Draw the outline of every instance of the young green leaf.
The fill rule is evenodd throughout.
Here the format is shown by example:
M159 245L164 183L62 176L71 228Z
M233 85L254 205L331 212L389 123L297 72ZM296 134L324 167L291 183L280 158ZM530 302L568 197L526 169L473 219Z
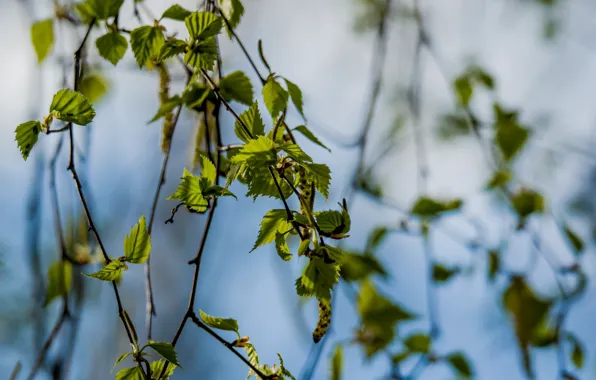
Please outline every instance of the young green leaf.
M486 189L492 189L505 186L511 179L511 173L508 171L495 171L492 177L489 181L486 186Z
M253 87L249 79L243 71L235 71L223 77L220 83L220 90L223 98L229 101L234 100L251 107L253 103Z
M94 18L98 20L104 20L113 17L117 16L119 11L121 7L125 0L86 0L89 6Z
M199 177L195 176L185 168L183 173L182 180L174 194L168 197L167 200L178 200L194 211L201 212L206 211L208 203L203 196L202 192L203 192L199 182Z
M470 363L466 357L463 353L458 352L451 354L446 358L448 362L456 373L461 376L466 377L472 377L473 373Z
M152 26L146 25L137 28L131 31L131 46L134 56L139 68L141 68L147 64L147 61L154 57L157 57L161 49L165 42L165 38L161 29L159 26Z
M112 282L113 281L117 281L120 277L123 271L128 269L125 263L119 260L112 261L97 272L91 274L87 274L83 273L85 276L98 279L104 281Z
M264 135L264 124L261 116L259 111L257 102L254 102L250 107L239 116L240 119L247 128L250 133L254 137L260 136ZM242 141L246 143L252 139L240 122L236 120L235 125L235 133Z
M341 344L336 344L334 352L333 350L333 355L331 359L331 364L330 368L331 372L331 380L341 380L342 376L343 364L343 350Z
M116 380L145 380L142 369L138 366L134 366L136 367L121 369L116 375Z
M303 162L302 165L307 171L309 174L313 175L316 190L320 192L327 200L329 196L329 189L331 178L331 172L328 166L324 164L317 164L313 163Z
M182 98L178 95L176 95L172 97L167 101L161 105L158 111L154 116L148 123L149 124L154 122L158 120L173 111L174 109L182 104Z
M205 40L201 40L193 44L187 51L183 60L192 67L199 69L212 70L217 59L218 49L214 38L210 38Z
M442 213L446 212L460 209L463 203L460 199L451 200L447 201L441 201L433 199L428 197L422 196L416 202L412 208L411 213L418 216L423 217L435 217Z
M333 210L321 212L316 215L316 220L319 227L323 232L331 234L339 234L344 233L349 231L345 231L346 226L343 219L341 212Z
M423 353L425 354L429 352L431 344L431 340L429 336L425 334L412 334L405 339L403 343L411 352Z
M544 210L544 200L543 196L539 193L535 191L528 189L522 189L513 195L511 201L512 201L512 205L516 213L523 219L534 213L542 213Z
M297 85L285 78L284 79L287 86L289 95L293 103L303 118L305 120L306 120L303 109L303 98L301 90Z
M28 121L17 126L15 133L15 140L17 141L18 147L21 153L24 160L28 160L27 159L33 147L38 140L39 133L41 132L41 123L38 121Z
M115 66L124 56L128 47L128 43L125 37L120 34L121 33L111 31L107 33L96 40L96 46L101 56L110 62Z
M305 125L301 125L297 127L292 130L297 131L299 132L308 139L312 142L320 146L330 152L332 151L320 141Z
M31 28L31 39L37 58L39 64L47 57L51 50L54 44L54 38L53 19L46 19L34 23Z
M166 18L167 18L180 21L184 21L186 17L187 17L193 13L189 11L178 4L175 4L171 6L162 14L161 19Z
M278 232L283 234L292 229L292 224L287 219L287 215L285 209L274 209L267 212L260 224L260 228L257 239L251 251L252 252L258 247L270 243L274 241Z
M283 359L280 353L277 353L280 363L281 374L291 379L292 380L296 380L294 376L290 373L288 369L285 367Z
M276 233L275 241L276 245L276 250L281 259L285 261L290 261L292 258L292 254L287 244L286 239L287 236L281 233L277 232Z
M90 123L95 116L95 111L86 97L80 93L69 89L62 89L53 96L49 111L56 116L54 117L63 121L70 122L80 125L86 125Z
M80 86L80 92L88 99L90 103L95 104L105 95L108 89L108 83L106 79L99 74L94 74L92 75L85 75L81 81Z
M265 104L269 112L274 119L287 107L288 97L288 93L274 78L269 78L263 87L262 92L264 99Z
M239 338L240 338L238 322L235 320L230 318L226 318L214 317L209 315L205 313L201 310L199 310L200 317L203 322L210 327L222 330L236 332Z
M308 155L301 149L299 145L292 143L287 143L283 145L282 144L281 149L285 151L289 157L290 157L295 161L302 164L304 163L308 163L312 162L312 158Z
M436 264L436 262L433 266L433 281L437 283L443 283L447 282L455 275L460 272L460 268L456 267L452 268L449 268L441 264Z
M379 261L375 257L368 255L359 255L351 253L344 253L342 258L340 274L344 281L350 282L363 280L376 273L382 277L386 277L387 273Z
M185 41L173 38L167 40L161 48L157 57L157 62L160 63L165 60L172 57L176 56L187 51L189 45Z
M300 296L315 296L320 300L331 300L331 290L338 281L339 277L339 265L333 264L327 264L323 259L317 258L313 258L307 265L304 270L303 275L297 279L295 284L297 293Z
M569 226L565 224L563 227L563 230L567 239L572 246L576 255L580 254L583 250L584 246L584 243L581 237L574 232Z
M68 294L71 288L72 282L72 265L70 262L63 260L57 260L49 268L47 277L46 292L44 306L46 306L51 303L51 301L57 297L63 296Z
M241 150L231 158L231 163L245 163L250 166L263 167L275 164L277 161L277 153L275 149L275 143L269 138L265 136L258 136L258 137L247 142Z
M195 12L186 17L185 22L187 29L192 40L203 40L215 36L220 33L222 26L222 19L213 13L202 11L198 12Z
M152 362L150 366L151 372L151 380L167 380L171 376L172 376L176 366L172 365L168 365L166 371L162 377L159 377L163 370L167 362L161 359L160 360Z
M469 77L466 74L457 78L454 82L454 89L457 96L458 100L462 106L467 107L473 94L473 87Z
M383 226L381 227L377 227L371 231L371 232L368 239L366 247L366 251L370 251L373 250L378 247L379 244L384 240L387 235L389 231L387 227Z
M495 137L497 145L506 161L510 161L524 146L528 138L530 133L528 129L517 124L509 123L505 123L498 125L497 132Z
M176 351L171 343L165 342L155 342L151 341L144 346L149 347L155 351L162 357L172 364L178 367L182 368L178 360Z
M113 369L124 360L129 356L133 354L132 352L128 352L119 356L114 364L112 369Z
M130 233L125 237L124 244L124 253L127 261L136 264L141 264L148 260L151 249L151 237L148 233L145 216L141 216L137 224L131 228Z
M574 335L568 332L566 335L568 341L572 347L571 355L571 359L576 368L581 369L584 363L584 350L582 345L578 338Z
M250 363L257 368L259 368L260 367L258 354L255 348L252 344L247 342L248 343L245 343L243 347L247 354ZM255 374L251 367L248 373L247 379L251 377L251 376Z
M220 8L221 12L228 22L230 28L234 29L237 27L243 15L245 10L240 0L219 0ZM228 30L228 34L231 39L232 37L231 30Z
M488 252L488 276L489 280L494 281L495 278L501 267L499 251L492 250Z

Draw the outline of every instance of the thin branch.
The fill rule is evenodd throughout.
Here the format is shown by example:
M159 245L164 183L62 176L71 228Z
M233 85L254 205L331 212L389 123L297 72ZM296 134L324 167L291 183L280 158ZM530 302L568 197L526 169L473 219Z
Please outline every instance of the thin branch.
M52 344L57 337L64 323L69 316L68 308L66 302L63 306L62 312L59 318L47 339L44 344L27 379L29 380L33 380L35 376L41 367L50 348Z

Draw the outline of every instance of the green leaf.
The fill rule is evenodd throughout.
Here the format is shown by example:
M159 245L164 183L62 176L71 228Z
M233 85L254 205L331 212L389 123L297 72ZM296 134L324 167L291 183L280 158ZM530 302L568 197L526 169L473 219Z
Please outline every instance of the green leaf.
M31 28L31 39L37 58L39 64L48 56L51 51L54 44L54 38L53 19L46 19L34 23Z
M523 219L534 213L542 213L544 210L544 199L541 194L529 189L522 189L514 194L511 199L513 208L518 215Z
M243 15L245 10L240 0L219 0L220 7L221 11L226 19L230 25L229 25L233 30L237 27ZM232 37L231 33L228 29L228 34L231 39Z
M99 20L104 20L117 15L121 7L125 0L86 0L94 17Z
M241 150L231 158L231 163L245 163L251 166L259 166L263 167L275 164L277 161L277 154L274 141L265 136L258 136L258 137L247 142Z
M85 276L98 279L104 281L110 281L108 282L116 281L121 277L122 272L128 269L125 263L119 260L112 261L97 272L91 274L87 274L83 273Z
M124 244L124 253L127 261L136 264L141 264L148 260L151 249L151 239L146 226L146 217L142 215L137 224L131 228L130 233L125 237Z
M151 341L144 346L146 347L150 347L154 350L161 356L169 362L174 365L178 367L182 368L178 360L176 351L171 343L165 342L153 342Z
M289 79L284 78L287 86L289 95L293 103L303 118L305 120L306 120L303 109L303 98L301 90L297 85L288 80Z
M240 338L238 322L234 319L230 318L226 318L214 317L209 315L205 313L201 310L199 310L200 317L203 322L207 325L213 328L221 330L230 331L236 332L239 338Z
M116 380L145 380L144 377L143 372L140 367L136 366L134 367L121 369L116 375Z
M179 5L175 4L171 6L162 14L161 19L166 18L172 19L180 21L184 21L187 16L191 15L191 12Z
M161 105L158 111L154 116L148 123L149 124L154 122L158 120L173 111L174 109L182 104L182 100L179 95L176 95L172 97L167 101Z
M113 367L114 368L129 356L133 354L132 352L128 352L119 356L116 361Z
M572 346L571 359L575 367L579 369L583 368L584 360L584 350L581 343L577 337L570 333L566 334L567 339Z
M523 277L513 276L509 286L503 293L502 302L505 309L512 318L519 347L522 353L522 357L524 368L528 377L533 377L533 372L529 347L535 333L542 325L552 305L551 301L538 298L527 284Z
M387 299L377 291L371 281L368 280L363 282L357 300L357 309L360 315L361 323L361 332L367 337L365 341L361 342L367 357L371 357L391 343L395 334L395 327L398 322L412 320L415 316L403 308Z
M387 273L377 259L369 255L359 255L351 253L344 253L342 258L340 274L344 281L350 282L363 280L376 273L382 277L386 277Z
M247 354L250 363L257 368L261 367L260 366L259 363L259 359L257 351L251 343L247 342L248 343L245 343L243 347ZM253 369L249 369L247 379L251 377L254 373Z
M426 354L430 351L431 341L430 337L425 334L414 334L409 336L404 340L404 344L411 352L424 353Z
M269 112L274 119L287 107L288 97L288 92L276 81L272 78L269 78L263 87L262 92L264 99L265 104Z
M217 59L218 52L217 45L214 38L210 38L205 40L201 40L193 44L187 51L184 58L185 62L194 68L199 69L212 70Z
M54 117L63 121L70 122L80 125L86 125L90 123L95 116L95 112L88 100L85 96L78 92L67 89L61 89L53 97L49 112L54 113Z
M456 267L452 268L449 268L441 264L436 264L436 262L433 266L433 281L437 283L443 283L447 282L455 275L460 272L460 268Z
M28 121L17 126L15 133L15 140L17 141L18 147L21 153L24 160L28 160L27 159L33 147L38 140L39 133L41 132L41 123L38 121Z
M486 186L486 189L492 189L505 186L511 179L512 177L510 172L508 171L495 171L492 177L489 181Z
M457 78L454 82L454 89L457 96L458 100L462 106L467 107L473 94L473 87L468 76L464 75Z
M213 184L215 182L217 175L217 171L215 166L211 160L206 156L203 156L201 162L202 170L201 174L201 178L204 178L209 184Z
M160 360L152 362L150 366L151 372L152 373L151 378L153 380L165 380L172 376L176 366L172 365L168 365L163 377L157 377L162 373L164 366L165 366L167 362L163 360L160 359Z
M583 239L572 230L571 230L569 226L565 224L563 227L563 230L567 239L572 246L576 255L580 254L583 250L584 248L584 244Z
M284 363L283 359L280 353L277 353L280 362L280 366L282 375L289 377L292 380L296 380L294 376L288 371L284 364Z
M412 214L422 217L435 217L442 213L446 212L460 209L463 203L460 199L451 200L447 201L441 201L430 198L429 197L421 196L416 202L411 211Z
M110 62L115 66L124 56L128 47L128 43L125 37L117 32L109 32L104 35L100 37L96 40L96 45L100 55L101 56Z
M264 124L261 116L259 111L257 102L254 102L250 107L239 116L240 119L249 130L253 137L262 136L264 135ZM251 140L250 136L240 122L236 120L235 125L235 132L238 137L245 143Z
M67 295L71 289L72 283L72 265L70 262L63 260L58 260L51 264L48 270L44 307L51 303L55 298Z
M253 103L253 87L249 79L243 71L235 71L223 77L220 83L220 90L223 98L229 101L235 100L250 107Z
M472 368L469 361L463 353L457 352L449 355L447 358L448 363L450 364L452 368L458 375L466 377L471 377L473 374Z
M343 350L341 345L337 344L334 351L332 356L330 370L331 368L331 380L341 380L342 376L343 364Z
M108 89L108 83L104 77L98 74L93 75L85 75L81 81L80 86L80 92L88 99L90 103L95 104L105 95Z
M215 36L220 33L222 26L222 19L213 13L202 11L198 12L194 12L185 19L185 23L191 39L194 40L203 40Z
M505 124L498 127L496 135L496 141L506 161L509 161L523 148L529 136L529 130L516 124Z
M285 233L293 228L291 223L287 219L287 214L285 209L274 209L267 212L264 216L260 224L260 228L257 239L251 251L254 251L257 247L268 244L274 241L277 233Z
M146 65L148 60L158 56L165 42L165 38L161 29L159 26L153 26L145 25L131 31L131 47L136 61L140 69L141 68Z
M178 200L191 209L198 212L202 212L206 211L208 203L204 198L202 193L202 189L199 182L199 177L195 176L185 168L179 185L175 193L168 197L167 200Z
M324 164L319 164L303 162L302 165L307 171L309 174L313 175L316 190L320 192L327 200L329 196L329 189L331 178L331 172L328 166Z
M366 247L366 251L375 250L373 249L377 248L380 243L384 240L388 233L388 228L384 226L380 227L378 227L371 231L368 240Z
M285 261L290 261L292 258L292 254L287 244L286 239L286 235L282 234L283 233L276 232L275 242L276 244L276 250L281 259Z
M157 62L160 63L165 60L172 57L176 56L187 51L188 46L186 42L182 40L172 38L167 40L161 48L157 57Z
M304 255L309 247L310 240L306 239L300 242L298 250L298 256L300 256Z
M339 276L339 266L335 264L327 264L323 259L317 258L312 258L305 268L303 275L296 280L296 291L299 296L315 296L320 300L331 300L331 290L334 284L338 282Z
M312 142L322 147L330 152L332 151L320 141L305 125L301 125L297 127L292 130L297 131L299 132L308 139Z
M295 161L302 164L304 163L308 163L312 162L312 158L308 155L301 149L299 145L292 143L287 143L283 145L282 144L281 149L283 150Z
M346 226L343 219L341 212L333 210L321 212L316 215L316 220L319 227L323 232L331 234L339 234L344 233L349 231L345 230Z
M87 1L83 1L75 4L75 10L77 14L81 20L83 24L88 25L95 19L94 11L91 5L91 1Z

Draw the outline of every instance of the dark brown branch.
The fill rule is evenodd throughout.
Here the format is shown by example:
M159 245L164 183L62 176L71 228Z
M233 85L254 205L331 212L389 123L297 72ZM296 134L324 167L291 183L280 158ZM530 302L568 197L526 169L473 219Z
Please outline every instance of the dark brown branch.
M50 348L53 342L54 342L64 323L69 316L68 308L66 302L63 306L62 312L59 318L47 339L46 340L39 355L38 356L27 379L29 380L33 380L35 376L41 367Z

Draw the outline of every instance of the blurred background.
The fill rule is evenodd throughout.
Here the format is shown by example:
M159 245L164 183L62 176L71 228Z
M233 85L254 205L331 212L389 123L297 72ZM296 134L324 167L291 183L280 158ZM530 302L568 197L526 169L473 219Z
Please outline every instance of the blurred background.
M364 160L366 179L350 198L352 229L345 248L362 252L372 229L378 226L398 226L407 216L407 210L421 193L465 200L463 212L441 219L431 235L432 254L442 262L465 269L459 276L434 289L441 335L434 345L439 352L464 351L480 380L525 379L514 329L500 302L506 279L487 280L487 250L500 246L504 233L509 244L500 253L512 271L525 271L537 294L556 295L557 283L551 266L541 257L533 261L533 244L526 235L510 232L517 222L502 199L482 191L492 172L484 146L470 133L453 88L454 80L474 64L493 77L495 91L477 90L469 107L482 121L491 122L493 101L520 112L518 117L531 131L531 138L515 162L515 174L543 194L552 212L567 222L586 244L581 257L572 254L553 217L543 217L534 225L543 245L562 267L578 263L590 279L594 271L593 241L596 219L593 191L596 181L594 143L596 63L596 3L586 0L453 0L445 1L317 0L245 0L246 12L237 31L254 58L260 38L272 69L301 86L308 127L332 150L332 154L304 140L306 153L332 169L330 204L317 207L330 208L348 194L359 159L358 139L364 126L370 123ZM14 128L23 121L44 117L55 90L71 85L72 55L85 30L65 24L57 29L51 57L38 66L29 33L32 22L52 16L52 1L1 0L0 25L2 40L1 80L0 193L0 378L8 378L18 360L23 364L22 377L29 372L42 343L61 311L58 301L43 309L44 282L49 265L59 257L50 192L50 160L61 138L57 135L43 136L25 163L14 141ZM249 253L266 210L280 207L278 199L251 200L240 196L220 200L203 259L196 305L209 314L238 319L241 335L249 335L263 363L274 364L280 351L289 370L300 379L329 379L329 362L335 342L350 342L360 319L348 292L337 289L332 328L324 342L313 348L311 333L317 318L316 301L299 302L293 282L300 275L305 258L282 262L271 245ZM89 68L107 92L96 102L97 115L90 127L77 129L78 167L107 251L119 257L124 237L142 214L148 215L162 160L160 123L146 125L158 107L158 72L137 69L130 49L116 68L103 61L92 44L88 51ZM158 205L153 236L152 264L157 313L154 325L154 340L170 341L186 308L193 269L186 262L196 254L205 217L180 211L174 224L164 224L176 202L165 200L175 189L184 167L192 167L197 120L190 112L183 112L175 134L163 196ZM60 335L37 379L52 379L52 361L72 350L68 379L106 379L117 356L130 350L109 284L80 277L76 282L77 318ZM399 328L398 335L428 330L427 270L422 240L418 234L396 233L388 235L374 253L390 275L376 285L386 295L422 317ZM173 379L238 379L246 376L247 367L203 331L188 325L177 347L184 370L177 369ZM581 369L566 365L580 379L596 378L592 347L596 344L594 289L590 282L566 315L565 329L581 338L585 360ZM68 154L65 148L56 161L56 183L65 231L76 240L82 212L71 176L66 170ZM385 355L367 359L358 344L344 347L344 379L387 379L393 370ZM140 330L144 330L145 297L143 268L131 266L120 287L123 303ZM224 35L220 38L224 73L244 69L260 95L259 81L236 44ZM531 350L537 380L563 378L555 347ZM437 364L424 369L419 379L448 379L457 377L447 365ZM131 1L126 1L120 13L120 25L130 29L138 27ZM223 112L223 141L234 144L233 119ZM168 0L146 0L143 4L157 16L172 4ZM184 72L172 64L173 92L184 87ZM300 115L293 110L288 116L289 125L300 125ZM183 24L165 21L168 31L183 30ZM236 182L230 190L242 196L245 187ZM178 1L188 9L197 9L197 1ZM406 373L415 362L401 364Z

